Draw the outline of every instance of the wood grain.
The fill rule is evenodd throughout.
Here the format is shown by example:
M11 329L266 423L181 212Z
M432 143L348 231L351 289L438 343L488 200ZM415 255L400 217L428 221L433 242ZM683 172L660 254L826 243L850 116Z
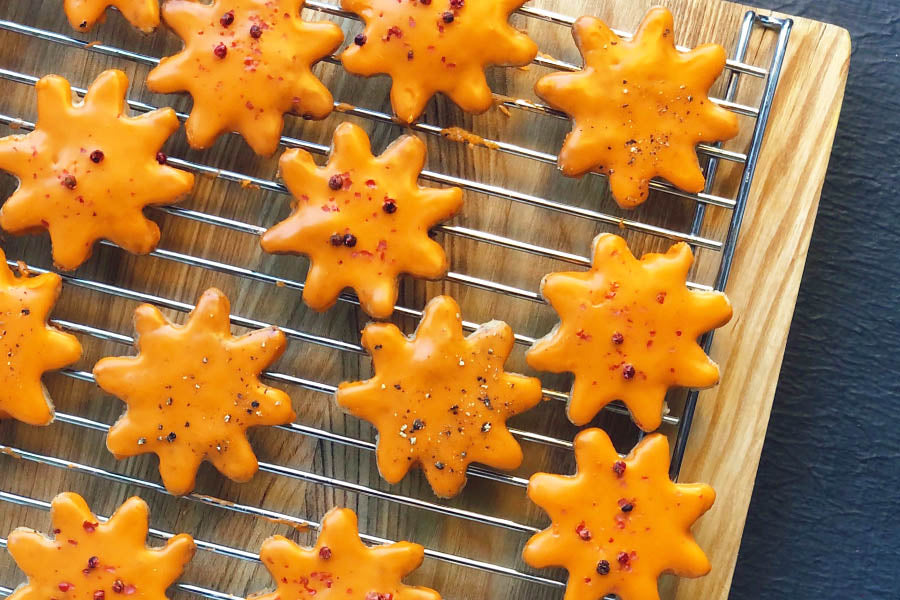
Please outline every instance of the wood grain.
M844 29L797 19L757 173L728 290L735 307L735 320L717 335L712 355L723 367L723 384L702 394L681 479L711 483L718 491L718 503L694 529L715 564L712 575L696 581L665 582L665 598L723 598L727 595L841 101L849 54L849 40ZM395 539L409 539L430 548L532 572L519 557L528 536L297 479L261 473L249 484L232 484L205 465L198 480L197 492L316 521L335 504L356 509L364 532ZM114 248L98 247L93 258L75 275L190 303L209 285L219 286L232 300L233 314L355 343L367 318L346 302L321 315L304 308L295 290L188 266L160 258L129 256ZM0 489L47 501L64 489L83 493L98 513L108 514L129 495L138 493L151 504L154 526L255 552L264 538L277 532L307 543L311 536L286 525L62 469L0 455ZM428 168L686 232L693 217L693 203L659 194L631 214L615 207L600 176L568 181L551 166L425 135L429 150ZM436 503L419 472L394 487L379 480L372 453L275 429L260 429L251 435L260 460ZM595 222L469 192L457 224L587 256L593 236L611 228ZM84 87L105 68L123 68L132 80L131 99L188 110L189 97L152 95L143 87L147 69L129 62L5 33L0 33L0 67L38 76L55 72ZM302 282L306 260L263 254L252 236L150 211L164 229L160 247ZM156 460L149 457L118 462L106 451L102 434L59 423L40 429L5 421L0 426L0 443L157 482ZM445 281L426 283L403 280L401 304L420 309L433 294L450 293L460 301L464 318L478 323L499 317L527 336L543 336L556 320L549 307ZM430 104L424 120L444 127L457 125L482 135L555 154L569 124L517 111L468 117L441 99ZM534 291L546 272L572 268L565 263L444 235L453 270ZM560 589L430 560L409 580L439 589L446 598L562 598ZM202 177L185 207L267 227L288 213L288 197ZM745 7L716 0L671 0L678 42L688 46L714 41L732 49ZM273 370L331 384L368 375L368 359L295 340ZM130 335L134 302L68 285L53 316ZM546 517L526 501L523 489L472 477L460 498L441 503L544 527ZM267 587L270 579L259 565L200 551L182 580L241 596ZM166 147L168 154L269 179L275 176L277 158L257 158L237 136L225 136L208 152L189 151L180 132ZM112 424L123 405L91 385L54 373L44 379L60 411ZM374 440L371 427L341 413L328 396L287 385L302 424L366 440ZM178 50L180 41L168 31L142 36L115 14L86 38L160 57ZM592 12L622 30L634 30L650 0L542 0L535 5L567 13ZM325 63L317 69L339 100L389 112L386 79L361 80ZM403 132L399 127L336 114L317 124L289 117L285 134L327 145L336 124L349 119L365 127L379 150ZM0 6L0 17L70 35L57 0L13 0ZM560 402L547 402L512 422L519 428L571 440L577 430L567 422ZM568 28L515 17L549 55L578 63ZM570 472L571 452L525 442L526 463L516 474L525 477L536 471ZM497 93L534 100L530 87L546 69L533 67L526 70L491 70L490 82ZM0 112L34 119L33 88L0 80ZM47 237L2 237L8 256L49 267ZM0 502L0 536L19 524L47 530L47 514ZM132 353L126 346L81 336L86 352L78 368L88 370L102 356ZM605 413L595 423L612 431L621 451L633 445L637 432L626 417ZM699 249L692 279L711 284L719 263L717 252ZM768 65L775 35L755 31L747 61ZM701 235L722 240L730 212L710 209ZM740 170L723 164L714 192L733 197ZM624 232L635 252L663 249L669 242L643 234ZM737 101L757 105L762 83L742 76ZM23 577L6 554L0 556L0 584L14 587ZM725 148L745 150L753 120L742 118L743 134ZM569 377L542 377L547 388L568 389ZM510 369L529 373L519 346L510 361ZM0 198L12 191L15 181L1 176ZM358 31L358 23L337 19L347 33ZM684 393L672 393L671 404L676 414ZM416 322L398 317L397 323L410 332ZM540 575L562 579L564 573L545 571Z

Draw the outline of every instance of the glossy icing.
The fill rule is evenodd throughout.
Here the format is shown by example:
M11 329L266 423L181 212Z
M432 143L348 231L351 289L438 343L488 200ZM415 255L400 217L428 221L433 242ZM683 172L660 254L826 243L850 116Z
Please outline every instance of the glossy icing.
M356 515L351 509L334 508L325 515L316 545L312 548L304 548L281 536L269 537L263 544L259 557L276 583L276 590L272 593L251 596L253 600L307 599L325 600L440 600L440 594L428 588L407 586L401 580L420 566L424 557L424 548L417 544L402 542L369 547L360 540Z
M572 477L539 473L531 477L528 488L528 497L547 512L552 522L550 527L532 537L525 545L523 557L528 564L537 568L560 566L570 572L564 600L599 600L613 593L621 600L659 600L657 580L663 572L688 577L699 577L710 572L710 563L691 534L691 525L711 507L715 499L715 491L707 484L675 484L669 478L669 447L667 439L659 433L646 436L624 460L620 459L607 434L599 429L587 429L576 436L574 443L577 471Z
M28 583L21 586L10 596L10 600L110 600L127 597L131 600L166 600L166 589L176 581L196 550L192 537L184 533L174 536L161 548L147 548L149 510L146 503L138 497L129 498L105 523L93 515L82 497L70 491L56 496L51 505L52 539L27 528L18 528L9 535L8 548L11 555L28 578Z
M32 425L46 425L53 421L53 408L41 379L44 372L72 364L81 357L82 348L76 337L47 324L48 317L61 291L62 283L60 276L52 272L31 277L26 274L16 276L7 264L4 252L0 248L0 355L6 359L0 363L0 419L10 417Z
M255 426L285 424L295 419L288 394L259 382L259 374L282 355L286 344L284 333L273 327L254 331L238 337L231 336L228 299L218 289L210 288L201 297L184 326L171 323L154 306L143 304L135 312L137 357L105 357L95 365L93 372L98 386L127 403L127 410L110 430L107 440L108 449L119 458L154 452L159 457L161 478L172 494L185 494L191 492L199 465L206 459L231 480L246 482L257 472L258 462L246 437L246 429Z
M409 273L416 277L435 279L442 277L448 269L448 262L442 247L427 236L430 228L453 215L463 202L460 188L439 189L418 186L417 180L425 160L425 143L411 135L399 138L378 157L372 155L368 137L362 129L349 123L342 123L335 132L332 152L326 165L319 168L307 151L296 149L287 150L280 159L280 173L294 198L292 215L265 232L260 241L265 252L306 254L311 261L302 298L309 306L320 311L330 309L344 288L352 287L359 297L363 310L375 318L388 318L393 311L398 293L398 274Z
M329 22L308 23L301 19L300 12L303 0L215 0L209 4L186 0L169 0L163 6L163 21L184 40L184 50L173 56L164 58L148 75L147 85L152 91L163 93L187 91L193 98L193 107L185 129L192 148L209 148L221 134L232 131L239 132L258 155L270 155L277 149L282 128L284 113L289 112L320 120L330 114L333 106L333 96L311 71L312 65L334 52L343 41L343 33L337 25Z
M340 56L348 72L366 76L386 74L392 78L391 100L394 111L402 122L412 123L419 117L431 96L441 91L467 112L480 113L489 109L494 102L483 71L488 65L521 66L529 64L537 54L537 45L526 35L508 24L509 15L524 4L526 0L441 0L430 2L403 0L341 0L342 9L357 13L365 22L365 28Z
M72 27L83 32L89 31L97 22L103 22L105 18L105 12L108 7L114 7L135 27L146 33L152 32L160 24L159 0L64 0L64 10Z
M340 384L336 397L338 404L354 415L372 423L379 433L376 455L380 473L389 483L398 483L414 465L419 464L436 495L447 498L459 493L466 481L466 469L470 463L477 462L503 469L516 469L522 462L522 449L506 427L507 419L533 407L542 400L541 384L538 379L505 372L503 367L514 343L513 333L507 323L492 321L464 338L459 306L449 296L438 296L426 305L422 319L414 335L408 339L395 325L382 323L368 325L363 331L362 344L372 356L375 375L367 381Z
M544 277L541 286L542 294L561 317L561 323L551 333L537 341L527 354L527 362L535 369L554 372L572 372L575 376L568 408L569 419L578 426L588 423L604 405L620 398L629 409L636 424L646 431L656 430L661 422L664 397L668 388L674 386L701 388L714 385L719 379L719 368L704 352L697 342L699 335L728 323L733 313L726 295L718 292L690 290L685 284L693 259L690 247L684 243L675 244L664 254L646 254L639 260L632 255L624 239L611 234L602 234L594 239L592 268L588 271L552 273Z
M158 150L179 125L175 112L168 107L134 117L127 117L125 99L129 81L123 71L109 70L101 73L90 87L82 104L73 105L71 87L64 78L54 75L45 76L36 83L38 102L38 118L35 130L25 135L13 135L0 139L0 167L19 178L19 188L0 209L0 227L12 233L25 233L43 228L50 232L54 264L63 269L74 269L88 259L97 240L108 239L132 253L143 254L154 250L160 236L159 227L142 214L145 206L172 204L193 188L193 174L161 164L157 159Z
M598 18L582 17L574 24L573 35L585 62L584 70L573 73L554 73L541 78L536 85L536 93L554 108L566 112L575 123L559 155L559 166L567 176L580 176L593 169L608 174L612 194L621 207L632 208L647 200L650 179L659 175L687 192L701 192L705 186L695 149L698 143L728 140L738 134L738 116L710 102L708 91L725 67L726 57L723 47L713 44L701 46L689 52L676 51L672 14L666 8L656 7L649 10L631 42L621 39Z

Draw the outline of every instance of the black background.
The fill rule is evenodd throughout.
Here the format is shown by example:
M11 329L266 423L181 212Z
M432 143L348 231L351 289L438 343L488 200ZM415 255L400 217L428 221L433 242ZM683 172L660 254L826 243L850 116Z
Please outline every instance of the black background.
M848 87L788 345L732 589L732 599L859 598L900 598L900 328L900 234L900 0L755 0L755 5L841 25L850 31L853 45Z

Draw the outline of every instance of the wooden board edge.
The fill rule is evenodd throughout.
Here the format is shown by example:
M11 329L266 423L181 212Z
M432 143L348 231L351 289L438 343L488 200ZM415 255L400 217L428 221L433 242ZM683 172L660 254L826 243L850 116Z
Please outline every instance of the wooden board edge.
M693 527L695 536L714 564L710 575L697 579L672 579L668 596L677 600L726 599L729 594L785 349L842 104L848 74L851 45L850 34L845 28L770 11L757 12L794 19L794 30L785 63L785 70L803 68L817 70L804 76L804 85L777 93L757 175L736 256L732 282L756 271L759 285L740 286L755 297L731 299L748 307L723 333L720 348L728 348L729 357L716 357L723 366L723 385L701 395L682 471L682 480L711 482L719 493L717 505ZM818 88L818 100L800 124L796 100L813 87ZM762 267L760 257L750 256L750 247L755 255L777 250L776 263ZM768 207L777 202L780 211L776 214L756 210L764 198ZM778 164L786 151L795 157L788 168ZM756 236L769 240L765 247L746 239ZM777 301L771 301L762 289L778 291ZM779 141L795 141L794 147L777 147ZM785 126L790 136L770 135ZM729 378L730 363L743 363ZM773 276L773 272L784 266L784 277ZM808 54L819 59L803 61ZM764 236L768 228L776 231Z

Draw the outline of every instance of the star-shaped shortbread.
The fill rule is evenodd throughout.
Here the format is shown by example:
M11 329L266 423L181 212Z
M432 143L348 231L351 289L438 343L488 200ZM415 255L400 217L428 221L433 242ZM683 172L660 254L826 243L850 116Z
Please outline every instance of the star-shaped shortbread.
M10 417L32 425L46 425L53 421L53 407L41 378L44 372L69 365L80 359L82 348L77 338L48 325L47 320L61 290L62 284L60 276L54 273L46 273L30 278L26 272L17 277L8 266L4 252L0 249L0 418Z
M311 262L303 294L304 301L315 310L324 311L333 305L344 288L353 287L364 311L376 318L388 318L393 311L398 294L398 274L407 273L419 278L438 279L447 272L448 262L442 247L427 235L432 226L451 217L461 205L462 193L459 188L439 189L418 186L417 179L425 160L425 143L411 135L398 139L378 157L373 157L366 132L354 125L344 122L335 131L332 151L327 165L319 168L307 151L296 149L285 151L280 160L280 172L294 198L293 212L287 219L271 228L262 236L261 245L266 252L306 254Z
M303 548L282 536L274 536L264 542L259 557L276 583L276 590L271 593L253 596L254 600L283 600L315 597L316 600L440 600L441 596L434 590L402 584L402 579L420 566L424 557L424 547L410 542L400 542L371 547L367 546L360 540L356 515L352 510L334 508L323 519L317 544L312 548Z
M525 34L508 24L509 15L528 0L436 0L432 2L387 0L341 0L342 9L357 13L365 22L365 29L343 53L341 59L348 72L366 76L386 74L392 78L391 100L394 111L402 122L412 123L419 117L431 97L440 91L467 112L480 113L489 109L494 102L483 70L488 66L523 66L529 64L537 55L537 45Z
M295 418L288 394L259 382L259 374L282 354L286 345L284 333L274 327L258 330L235 338L230 331L229 302L221 291L211 288L203 294L184 326L172 324L154 306L142 305L135 311L138 356L103 358L93 369L98 386L127 403L127 411L110 430L107 440L108 449L118 458L150 453L159 455L161 480L172 494L186 494L192 490L199 465L206 459L230 479L240 482L248 481L258 470L258 462L246 437L246 429L255 426L286 424Z
M285 112L292 112L309 118L322 119L333 110L333 96L311 70L312 65L334 52L343 41L343 33L336 24L328 22L309 23L301 19L300 12L304 0L215 0L209 4L188 0L169 0L163 6L163 19L185 42L183 50L174 56L165 58L148 76L147 85L152 91L163 93L186 91L193 97L193 108L186 124L187 139L193 148L209 148L222 133L233 131L239 132L258 155L270 155L278 148Z
M97 22L103 22L105 18L105 13L108 7L115 7L135 27L146 33L152 32L160 24L159 0L64 0L64 10L72 27L83 32L89 31Z
M493 320L464 338L459 305L449 296L438 296L426 305L422 319L414 335L409 339L393 324L370 324L363 330L362 343L373 359L375 375L367 381L340 384L336 402L352 414L373 424L379 432L376 456L381 475L390 483L398 483L414 465L420 464L436 496L447 498L457 495L466 482L466 469L471 462L478 462L502 469L515 469L522 463L522 449L506 427L507 419L533 407L543 399L539 379L505 372L504 365L514 343L513 333L506 323Z
M646 431L656 430L661 422L664 397L668 388L674 386L701 388L717 384L720 371L696 341L699 335L728 323L733 313L726 295L719 292L689 290L686 285L687 273L694 259L690 247L684 243L675 244L664 254L646 254L639 260L632 255L624 239L611 234L602 234L594 240L592 268L588 271L552 273L543 278L541 289L543 295L561 317L561 324L548 335L537 341L527 354L528 363L535 369L553 372L572 372L575 376L568 408L569 419L577 425L585 425L609 402L620 398L629 409L636 424Z
M599 600L614 593L620 600L659 600L657 580L663 572L688 577L698 577L709 573L710 563L690 532L692 524L711 507L715 499L715 491L707 484L676 484L669 479L669 447L667 439L660 434L647 435L625 460L620 459L607 434L599 429L588 429L576 436L574 444L578 471L573 477L540 473L533 475L527 488L530 499L546 511L552 522L550 527L532 537L525 545L523 557L528 564L537 568L562 566L570 573L564 600Z
M26 528L18 528L9 535L8 548L12 557L28 578L28 583L21 586L10 596L10 600L110 600L130 597L142 600L167 600L166 591L180 576L185 565L193 556L196 547L190 535L182 534L171 537L163 548L148 548L146 544L149 511L146 502L136 497L129 499L104 523L91 513L83 497L68 491L57 496L51 504L53 539Z
M545 76L536 83L536 93L553 107L570 115L574 121L574 128L567 138L559 156L560 167L567 176L580 176L593 169L608 174L612 195L622 207L631 208L644 202L648 196L650 180L658 174L686 192L702 192L705 183L695 150L698 143L728 140L738 134L737 116L709 101L709 90L726 65L725 49L718 45L703 45L687 53L676 50L672 15L666 8L656 7L648 12L633 39L629 41L619 38L599 18L582 17L574 24L574 38L585 60L584 70L574 73L556 73Z
M90 87L82 104L73 105L71 86L64 78L51 74L37 82L38 120L34 131L26 135L13 135L0 139L0 167L19 178L19 188L0 209L0 226L11 233L22 233L41 228L49 229L54 263L62 269L72 270L88 259L97 240L108 239L132 253L145 254L154 249L160 238L159 227L142 214L145 206L172 204L193 188L194 175L159 163L158 152L165 140L180 127L176 114L171 108L160 109L135 117L127 117L125 99L129 80L122 71L110 70L102 73Z

